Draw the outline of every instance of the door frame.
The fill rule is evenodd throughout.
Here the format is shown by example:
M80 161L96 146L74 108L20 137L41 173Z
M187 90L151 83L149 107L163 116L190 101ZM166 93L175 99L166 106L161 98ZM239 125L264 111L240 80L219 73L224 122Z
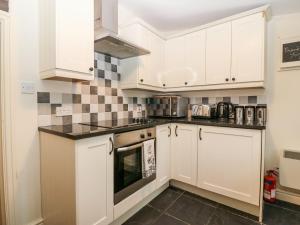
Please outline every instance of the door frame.
M12 110L11 105L12 100L11 95L11 89L10 52L11 47L10 38L10 16L8 12L0 11L0 22L1 48L0 52L1 56L0 82L1 88L0 87L1 95L0 107L1 127L1 145L2 153L3 185L2 195L3 203L3 211L6 222L5 224L10 225L16 225L15 216L15 178L16 180L15 171L15 167L13 151L12 144L12 121L11 114Z

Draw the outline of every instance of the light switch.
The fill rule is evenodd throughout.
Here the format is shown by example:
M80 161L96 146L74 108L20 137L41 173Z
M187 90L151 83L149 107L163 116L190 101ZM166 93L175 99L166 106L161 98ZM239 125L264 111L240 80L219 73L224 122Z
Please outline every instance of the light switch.
M35 92L35 83L33 82L21 82L21 92L24 94L34 94Z

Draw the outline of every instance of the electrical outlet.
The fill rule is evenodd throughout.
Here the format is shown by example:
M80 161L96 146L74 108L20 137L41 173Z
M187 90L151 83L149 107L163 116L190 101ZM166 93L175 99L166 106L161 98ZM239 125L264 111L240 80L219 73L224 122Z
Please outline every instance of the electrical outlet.
M61 107L56 107L56 116L59 117L65 116L72 115L72 106L63 106Z
M21 82L21 92L24 94L34 94L35 92L35 86L34 82Z

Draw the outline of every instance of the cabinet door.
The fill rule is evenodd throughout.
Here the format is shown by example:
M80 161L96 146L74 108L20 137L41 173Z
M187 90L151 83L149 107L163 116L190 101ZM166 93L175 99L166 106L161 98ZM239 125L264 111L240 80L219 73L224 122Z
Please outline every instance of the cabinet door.
M149 56L149 66L147 74L144 77L144 84L152 86L161 87L162 87L161 76L161 72L163 71L164 67L164 58L165 54L164 50L165 46L165 41L155 34L151 32L150 32L149 36L150 40L150 49L149 49L151 52Z
M188 78L191 80L187 80L188 84L188 85L192 86L197 85L205 85L205 72L206 74L205 68L206 58L205 60L206 54L206 30L202 30L197 32L196 32L186 35L185 38L186 45L185 50L185 55L186 60L185 64L188 74Z
M202 188L219 194L255 205L259 205L260 182L261 160L261 132L257 130L248 130L229 128L207 127L200 127L199 130L202 129L201 136L201 140L198 141L198 186Z
M166 54L165 65L165 71L163 72L163 76L162 81L165 85L166 88L175 87L180 87L185 86L185 82L189 81L187 80L193 80L188 76L191 76L191 73L188 73L186 68L185 65L185 38L183 37L178 37L166 41L165 54Z
M171 166L172 178L179 181L187 183L187 184L196 185L197 177L197 125L173 124L172 127L171 153Z
M170 159L171 139L171 125L169 124L167 125L157 126L156 131L156 151L157 171L157 187L159 188L170 180L170 174L171 170L170 163Z
M56 25L56 66L58 69L85 74L92 77L95 73L89 69L94 67L94 0L77 0L79 1L66 0L62 1L56 0L55 6L56 12L56 18L52 18Z
M207 29L206 46L206 84L218 84L227 83L226 78L229 82L231 71L231 22L221 24Z
M111 156L109 153L112 147L109 139L112 136L103 136L101 137L79 140L76 146L76 199L77 225L103 225L110 224L113 219L113 153Z
M236 20L232 22L232 80L236 82L244 82L263 81L264 75L264 60L265 24L265 19L262 13L258 13L247 17Z

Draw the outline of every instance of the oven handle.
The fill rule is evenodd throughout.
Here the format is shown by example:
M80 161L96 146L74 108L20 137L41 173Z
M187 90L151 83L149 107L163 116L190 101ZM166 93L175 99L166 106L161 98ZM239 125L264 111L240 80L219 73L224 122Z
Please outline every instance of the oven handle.
M138 144L127 147L118 148L117 151L118 152L124 152L132 150L143 146L143 143L139 143L141 144Z

